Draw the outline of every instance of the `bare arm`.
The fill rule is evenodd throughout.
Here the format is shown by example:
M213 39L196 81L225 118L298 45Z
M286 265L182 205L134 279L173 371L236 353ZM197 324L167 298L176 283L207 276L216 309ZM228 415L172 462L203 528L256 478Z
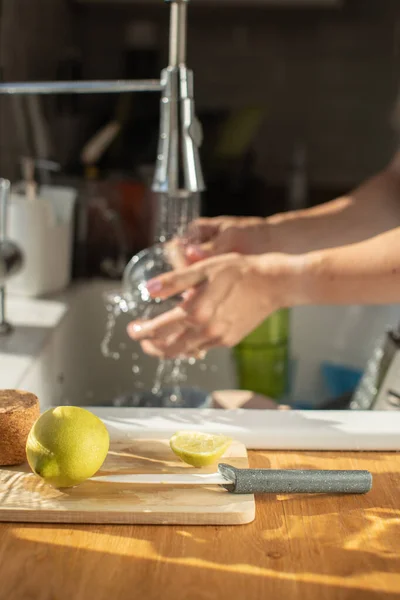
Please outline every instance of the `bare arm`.
M290 212L268 218L270 242L272 251L279 251L289 253L301 253L319 249L340 246L361 241L400 226L400 153L387 168L363 184L348 195L319 206L301 211Z
M286 271L288 286L283 286L284 294L283 304L291 305L314 304L384 304L400 302L400 227L356 244L316 251L304 255L288 257L290 265ZM269 269L269 258L265 256L265 268Z
M234 252L249 255L277 252L289 254L299 254L319 249L340 246L361 241L400 226L400 152L395 157L388 167L364 183L348 195L309 209L274 215L266 219L256 218L220 217L212 219L201 219L193 223L189 233L190 244L187 249L187 258L192 262L213 256Z

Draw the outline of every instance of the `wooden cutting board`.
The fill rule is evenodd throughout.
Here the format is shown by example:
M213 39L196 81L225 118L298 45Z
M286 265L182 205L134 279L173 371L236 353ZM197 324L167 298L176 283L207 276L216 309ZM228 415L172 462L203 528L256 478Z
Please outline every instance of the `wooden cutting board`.
M168 487L164 485L154 486L94 482L88 481L75 488L61 491L51 488L31 472L28 466L0 468L0 521L12 522L134 524L204 524L225 525L244 524L253 521L255 514L254 495L232 495L218 486L186 486ZM165 473L214 472L216 467L196 469L181 462L170 449L168 441L159 439L147 440L128 440L111 442L109 455L98 475L142 473ZM234 442L221 461L242 468L248 467L247 451L243 444Z

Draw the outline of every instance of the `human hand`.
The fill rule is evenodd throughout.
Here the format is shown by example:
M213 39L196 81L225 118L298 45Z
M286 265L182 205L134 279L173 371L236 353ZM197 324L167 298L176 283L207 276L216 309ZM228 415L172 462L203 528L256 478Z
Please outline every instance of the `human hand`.
M163 299L182 294L185 299L173 309L151 320L132 322L128 328L128 333L133 339L141 342L143 350L149 354L165 358L197 356L216 346L232 347L262 322L269 314L286 305L288 294L288 283L286 275L288 262L284 255L276 254L269 254L265 256L246 256L232 253L206 259L188 267L167 273L148 282L147 287L151 297Z
M262 218L221 216L214 218L201 218L195 221L189 226L186 238L186 256L188 261L192 263L213 256L235 252L248 255L258 255L271 250L271 242L269 232L270 226L266 220Z

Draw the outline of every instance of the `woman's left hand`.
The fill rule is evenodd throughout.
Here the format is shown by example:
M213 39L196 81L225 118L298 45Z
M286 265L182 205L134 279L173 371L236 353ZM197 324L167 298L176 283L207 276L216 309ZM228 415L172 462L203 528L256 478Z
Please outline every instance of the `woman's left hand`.
M206 259L191 266L172 271L148 282L147 287L151 297L165 299L183 293L183 301L175 308L151 320L132 322L128 328L128 333L133 339L141 342L143 350L149 354L165 358L198 356L215 346L232 347L262 322L269 314L285 305L286 289L285 265L287 256L276 254L257 256L246 256L239 254L227 254Z

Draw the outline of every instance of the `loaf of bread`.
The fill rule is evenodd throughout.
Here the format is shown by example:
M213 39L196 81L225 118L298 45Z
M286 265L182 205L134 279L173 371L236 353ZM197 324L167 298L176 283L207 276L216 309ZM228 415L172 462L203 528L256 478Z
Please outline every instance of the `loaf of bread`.
M0 390L0 466L13 465L18 465L26 462L26 453L25 448L29 432L32 426L40 414L38 398L33 394L28 392L17 390Z

